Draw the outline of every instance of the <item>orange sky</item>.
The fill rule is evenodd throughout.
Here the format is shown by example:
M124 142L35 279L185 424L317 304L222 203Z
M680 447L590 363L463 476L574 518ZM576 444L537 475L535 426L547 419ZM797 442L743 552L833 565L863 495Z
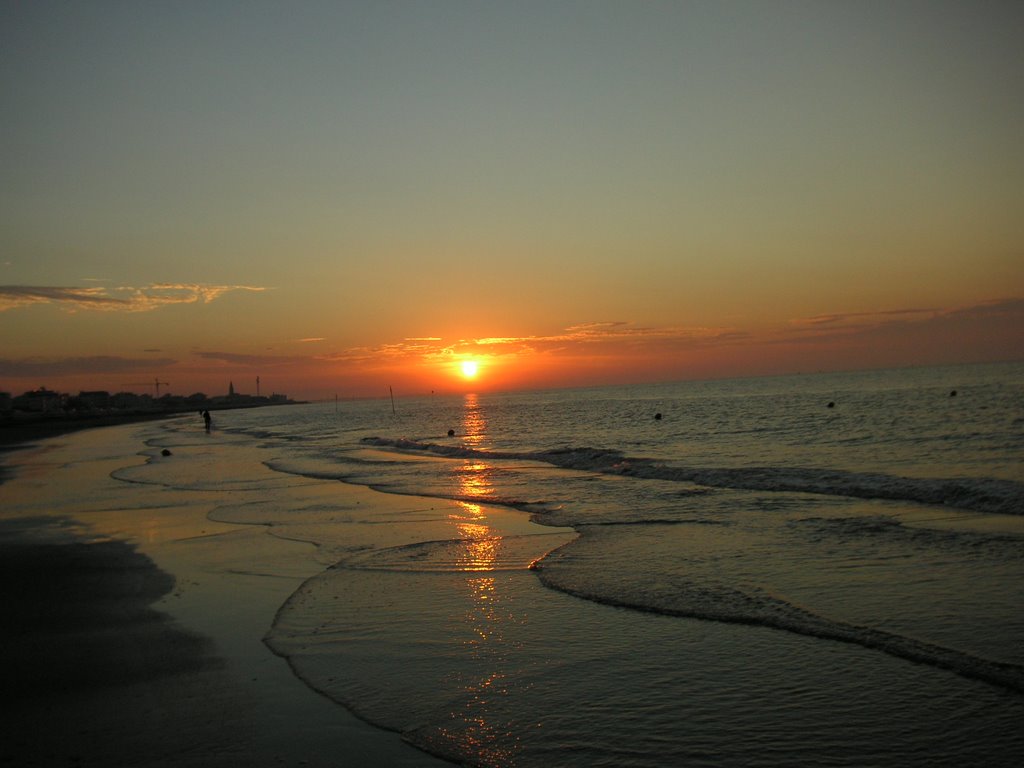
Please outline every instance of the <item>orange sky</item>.
M152 391L224 393L230 380L240 392L283 392L298 398L527 388L1024 358L1024 52L1024 6L1017 3L581 3L254 3L153 6L6 4L0 12L0 163L0 392L36 388ZM481 362L474 381L460 377L456 363L469 356Z

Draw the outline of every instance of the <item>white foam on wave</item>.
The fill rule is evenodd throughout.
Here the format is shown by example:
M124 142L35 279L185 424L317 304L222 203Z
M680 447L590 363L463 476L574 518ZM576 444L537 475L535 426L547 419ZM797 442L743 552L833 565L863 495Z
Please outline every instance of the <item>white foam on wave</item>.
M398 451L434 454L451 458L515 459L545 462L563 468L628 476L638 478L692 483L713 487L756 490L811 493L859 498L899 500L951 507L985 513L1024 514L1024 484L1009 480L994 478L921 478L831 469L780 466L776 467L698 468L673 465L648 459L628 457L618 450L587 447L570 447L533 452L485 451L468 447L419 442L411 440L374 437L362 440L366 444L390 447Z
M906 527L889 517L806 517L798 509L787 519L764 518L753 503L743 524L707 526L707 520L679 521L671 527L647 522L618 529L576 522L581 538L555 551L540 564L539 576L546 586L587 600L650 613L774 629L809 637L852 644L1024 694L1024 666L1015 641L1021 627L1004 624L1014 611L1018 588L997 589L1000 583L1020 584L1020 537ZM619 554L625 547L643 562L636 568L624 568ZM962 617L956 633L941 619L946 610ZM979 588L974 600L961 598L958 585L974 584ZM931 561L944 565L941 575L920 568ZM933 592L935 601L914 609L914 602ZM991 632L992 637L976 637L971 628ZM902 608L908 616L892 616ZM769 560L769 552L783 553Z

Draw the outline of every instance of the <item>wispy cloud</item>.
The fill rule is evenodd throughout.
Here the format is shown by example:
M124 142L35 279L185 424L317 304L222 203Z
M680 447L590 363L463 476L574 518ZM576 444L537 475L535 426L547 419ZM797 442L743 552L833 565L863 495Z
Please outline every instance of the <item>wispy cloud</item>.
M217 361L233 365L251 367L269 367L282 366L308 362L311 358L303 356L267 355L246 354L217 351L205 351L194 353L198 357L205 360Z
M103 288L32 286L0 286L0 311L36 304L45 304L54 303L81 309L121 309L126 302L106 295Z
M226 293L234 291L265 291L263 287L240 285L217 285L182 283L157 283L142 287L120 286L100 286L80 287L4 285L0 287L0 312L37 304L54 304L70 312L81 311L106 311L139 312L151 311L167 305L197 303L210 303Z
M168 358L152 359L139 359L110 356L94 356L88 357L54 358L26 358L18 360L0 359L0 376L15 378L36 377L54 377L85 374L106 374L165 368L175 364L176 360Z
M911 320L932 317L943 312L943 310L932 308L913 308L870 312L860 312L827 314L806 318L799 318L791 321L791 325L795 327L852 326L860 326L881 322Z
M747 339L750 335L737 329L705 327L653 327L637 326L625 321L579 323L555 334L493 337L446 340L439 337L410 337L397 342L370 347L356 347L317 357L322 361L354 363L372 362L385 363L416 358L426 361L442 362L464 355L485 355L493 357L506 357L529 354L546 354L585 348L592 354L597 347L606 346L641 351L647 348L692 348L713 344L726 344Z
M955 327L959 328L1018 317L1024 322L1024 298L1007 298L964 307L903 309L872 312L840 313L791 320L789 326L768 342L780 343L819 342L850 339L854 337L875 338L897 332L922 332L930 330L941 337L942 329L948 332Z
M605 322L590 322L572 326L557 334L516 337L494 337L472 340L469 345L482 349L499 350L503 348L537 352L557 350L575 346L589 348L607 345L613 345L619 348L671 347L690 348L712 344L724 344L748 338L748 333L733 328L690 326L669 326L661 327L639 326L623 321Z
M1024 313L1024 298L1015 297L995 300L972 306L960 307L947 310L943 313L947 316L954 316L968 318L976 318L997 316L1002 317L1012 317Z
M532 357L604 359L611 361L629 358L660 362L663 367L713 351L715 360L775 360L780 364L798 365L793 354L781 352L782 348L813 350L815 355L832 350L837 356L856 351L858 364L887 363L892 360L971 359L972 350L979 359L1004 359L1024 328L1024 298L1010 298L964 307L915 307L869 312L839 312L795 319L775 329L750 329L722 326L647 326L624 321L596 321L576 324L550 334L495 336L446 340L431 336L413 337L371 347L354 347L314 357L319 362L366 368L393 367L416 363L443 364L467 356L511 359Z

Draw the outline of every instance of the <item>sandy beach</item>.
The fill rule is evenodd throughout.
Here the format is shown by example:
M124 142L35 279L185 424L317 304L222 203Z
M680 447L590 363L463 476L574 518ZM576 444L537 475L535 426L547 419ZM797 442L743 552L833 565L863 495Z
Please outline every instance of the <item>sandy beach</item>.
M0 761L9 765L256 766L414 766L447 765L403 743L399 736L368 725L306 686L262 641L278 609L303 582L329 565L312 544L275 537L268 527L210 522L209 513L224 502L243 503L257 493L240 474L267 471L257 460L224 465L192 461L189 472L207 471L219 478L237 471L231 491L202 490L201 478L192 477L188 490L111 478L111 472L152 461L185 461L190 453L207 451L199 423L196 446L176 446L169 457L145 444L159 424L127 424L52 437L2 455L5 481L0 486L0 593L6 606L0 679L9 698ZM340 484L296 479L279 484L275 492L313 496L348 492Z

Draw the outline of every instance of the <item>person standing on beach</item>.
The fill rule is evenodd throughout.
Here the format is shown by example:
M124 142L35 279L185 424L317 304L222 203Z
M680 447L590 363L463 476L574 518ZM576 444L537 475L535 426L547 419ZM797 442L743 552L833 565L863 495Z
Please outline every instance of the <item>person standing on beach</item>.
M208 409L201 412L204 419L206 432L209 433L211 430L211 417Z

